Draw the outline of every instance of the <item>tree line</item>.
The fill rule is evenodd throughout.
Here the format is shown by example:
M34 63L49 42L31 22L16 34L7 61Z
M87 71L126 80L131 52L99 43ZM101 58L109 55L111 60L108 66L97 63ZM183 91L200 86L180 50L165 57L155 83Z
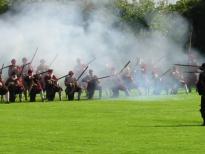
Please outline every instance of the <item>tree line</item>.
M130 26L133 30L134 32L137 31L141 30L142 27L150 30L155 29L166 32L166 28L164 30L160 20L160 14L168 14L172 12L176 12L180 14L186 18L191 24L192 26L190 30L192 34L192 46L196 48L201 52L205 53L205 28L204 30L205 24L205 1L203 0L180 0L175 4L170 4L165 1L162 0L162 1L156 4L153 0L142 0L134 1L131 3L126 0L115 0L114 3L114 10L117 10L117 15L122 19L120 20ZM20 2L25 0L0 0L0 14L7 12L12 6L14 2L15 3ZM147 20L147 18L153 14L159 14L159 18L154 19L157 21L151 23L151 25ZM37 1L46 1L44 0L36 0ZM35 1L35 0L31 0L31 1Z

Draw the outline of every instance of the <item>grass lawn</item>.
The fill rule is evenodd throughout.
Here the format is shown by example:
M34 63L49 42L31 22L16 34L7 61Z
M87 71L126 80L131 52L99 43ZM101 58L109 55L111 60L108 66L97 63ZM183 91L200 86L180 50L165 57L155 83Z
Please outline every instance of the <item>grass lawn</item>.
M142 154L159 153L163 154L172 153L197 154L204 153L205 149L205 127L200 126L202 122L199 111L200 97L195 94L189 95L181 94L177 96L141 98L125 100L104 100L72 102L31 103L0 104L0 153L3 154L9 153L26 154L72 154L78 153L93 154L131 154L138 153Z

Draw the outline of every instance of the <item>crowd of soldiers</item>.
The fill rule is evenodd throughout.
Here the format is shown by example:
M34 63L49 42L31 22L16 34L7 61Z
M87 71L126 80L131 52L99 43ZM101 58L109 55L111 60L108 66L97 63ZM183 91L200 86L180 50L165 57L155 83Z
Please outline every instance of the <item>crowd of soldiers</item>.
M85 91L86 95L88 99L93 99L96 90L99 91L99 98L102 98L102 88L109 97L115 98L120 96L120 91L124 92L125 96L130 96L133 89L136 89L139 95L150 95L151 93L155 95L160 95L163 91L169 94L177 94L181 85L184 88L186 93L191 92L192 88L196 84L197 80L197 67L191 67L196 65L195 61L190 62L189 72L183 72L178 68L181 67L176 65L164 72L163 72L158 68L153 65L149 65L139 59L133 68L129 66L131 62L129 61L123 68L119 73L117 69L112 66L107 68L109 76L102 77L100 78L96 75L94 75L93 70L89 69L88 71L89 64L93 62L95 59L87 64L82 64L81 60L77 58L77 63L73 70L68 71L68 74L64 76L59 78L54 75L54 71L46 64L45 60L40 60L40 64L35 70L32 66L32 62L28 62L27 58L22 58L22 65L18 66L15 59L11 59L11 65L5 66L7 67L2 66L0 74L0 91L1 99L8 103L9 102L15 102L18 95L20 102L24 100L27 101L29 97L29 102L35 102L38 94L40 95L42 101L53 101L57 93L61 101L63 94L62 96L63 88L59 84L59 80L64 79L64 83L66 98L70 101L75 100L75 93L77 93L77 100L81 100L81 93ZM2 77L2 71L8 67L8 78L4 81ZM103 82L103 88L102 86L101 79L106 79Z

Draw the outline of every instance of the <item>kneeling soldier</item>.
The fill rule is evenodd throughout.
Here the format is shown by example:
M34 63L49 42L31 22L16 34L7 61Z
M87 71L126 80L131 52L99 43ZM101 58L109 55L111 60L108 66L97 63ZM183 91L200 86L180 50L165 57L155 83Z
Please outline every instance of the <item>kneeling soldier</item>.
M77 82L76 78L73 77L74 73L71 71L69 71L68 75L65 79L64 83L66 87L66 90L65 91L69 101L70 101L74 100L74 96L75 92L78 92L78 100L80 100L81 92L82 91L80 87L77 83Z

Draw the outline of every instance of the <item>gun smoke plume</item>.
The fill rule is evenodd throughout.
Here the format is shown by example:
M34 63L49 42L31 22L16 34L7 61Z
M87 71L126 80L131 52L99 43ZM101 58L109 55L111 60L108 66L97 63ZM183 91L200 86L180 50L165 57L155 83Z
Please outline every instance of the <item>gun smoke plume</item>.
M187 63L187 54L184 50L184 46L189 36L189 25L187 21L178 15L176 14L160 16L156 14L147 17L147 21L151 26L156 19L164 22L163 27L166 32L166 35L159 31L155 31L141 30L136 36L127 25L120 26L120 19L107 6L112 5L110 1L104 1L102 2L98 0L92 1L93 5L87 7L85 12L85 7L83 1L55 1L37 2L26 3L26 1L20 5L16 6L10 11L5 14L0 16L0 38L1 40L0 45L1 63L8 65L12 58L16 58L19 65L21 62L21 58L24 57L31 58L36 48L38 47L39 51L33 65L37 66L42 58L46 60L48 64L52 61L56 54L58 54L56 61L52 67L59 76L64 75L76 65L76 59L81 58L84 63L89 62L94 56L98 59L90 66L98 76L106 75L110 72L106 71L106 64L114 66L118 71L129 60L131 60L134 67L136 64L137 57L142 58L144 62L148 62L159 67L164 71L175 63ZM159 57L163 57L163 59L159 61Z

